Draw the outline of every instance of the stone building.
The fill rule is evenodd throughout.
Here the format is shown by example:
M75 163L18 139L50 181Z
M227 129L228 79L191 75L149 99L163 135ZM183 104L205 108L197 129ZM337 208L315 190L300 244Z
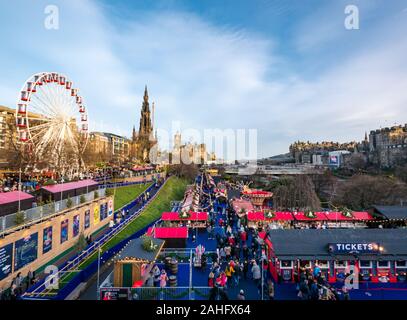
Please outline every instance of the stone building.
M407 124L398 126L388 127L371 131L369 135L368 149L369 151L369 161L381 167L391 167L397 164L407 162Z
M157 144L157 138L154 134L153 130L154 120L154 102L152 105L152 112L150 111L148 91L146 86L145 88L143 100L140 117L139 128L137 132L134 126L133 128L131 146L131 155L132 159L138 162L150 162L150 152L153 147Z

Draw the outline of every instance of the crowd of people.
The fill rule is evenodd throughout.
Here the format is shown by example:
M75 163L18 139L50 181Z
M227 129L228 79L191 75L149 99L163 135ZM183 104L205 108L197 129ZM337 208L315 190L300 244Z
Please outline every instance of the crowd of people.
M302 267L299 277L297 285L297 295L299 299L304 300L350 300L349 292L345 284L341 289L337 289L329 284L324 277L321 272L320 268L317 265L312 272L308 269Z

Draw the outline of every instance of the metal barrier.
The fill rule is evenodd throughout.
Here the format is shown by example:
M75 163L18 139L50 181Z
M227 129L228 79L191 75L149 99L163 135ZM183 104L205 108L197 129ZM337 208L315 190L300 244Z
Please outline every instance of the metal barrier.
M79 196L71 197L71 206L68 208L68 199L51 203L21 211L24 216L24 223L17 224L17 217L18 213L16 213L0 217L0 236L8 232L14 231L17 229L24 228L29 225L40 222L45 219L48 219L49 217L67 209L78 206L85 203L95 200L95 192L93 191ZM98 190L98 197L101 198L105 196L106 189L104 188Z
M134 300L208 300L212 289L211 287L166 287L162 288L158 287L143 287L133 288L119 287L121 288L113 287L106 287L100 289L99 295L103 301L108 299L103 299L103 292L107 292L115 290L120 290L128 292L129 299Z

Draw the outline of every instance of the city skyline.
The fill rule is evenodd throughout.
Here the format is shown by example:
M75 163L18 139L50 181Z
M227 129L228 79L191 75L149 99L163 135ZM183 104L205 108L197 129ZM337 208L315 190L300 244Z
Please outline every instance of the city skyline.
M345 30L344 25L346 0L329 3L314 1L309 3L274 1L257 1L253 7L247 2L223 2L209 1L211 6L203 6L200 2L172 1L139 1L135 3L120 0L114 8L105 1L53 2L59 9L59 30L47 30L44 25L46 1L17 1L11 4L2 3L0 18L4 25L0 32L5 49L0 53L3 78L0 84L0 104L14 108L20 87L30 74L46 70L68 73L82 93L88 106L91 130L111 132L130 137L133 124L137 122L145 83L149 88L151 99L156 105L156 127L169 130L170 122L179 120L183 128L258 129L258 158L287 152L288 146L295 140L330 140L343 142L363 137L366 130L406 123L407 115L403 108L407 103L405 54L407 41L402 35L406 22L407 9L403 1L394 1L391 5L373 1L354 1L360 13L360 30Z

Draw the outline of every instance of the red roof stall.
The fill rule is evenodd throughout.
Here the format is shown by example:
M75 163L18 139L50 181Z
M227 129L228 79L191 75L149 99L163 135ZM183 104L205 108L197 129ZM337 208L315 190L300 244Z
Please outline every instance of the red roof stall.
M41 187L41 194L44 199L50 199L54 201L61 201L61 193L62 195L62 199L66 199L70 197L73 197L97 190L98 188L98 183L93 180L88 179L79 181L52 185L48 186Z
M19 204L20 200L20 210L26 210L31 208L34 201L34 197L27 193L20 191L13 191L9 192L0 193L0 216L4 216L18 212Z
M162 239L166 241L164 247L171 248L181 248L186 247L186 243L188 236L188 227L150 227L146 233L156 239Z
M342 214L344 213L341 212L324 212L329 221L353 221L353 219L352 217L348 217Z
M353 218L354 220L358 220L363 221L361 220L367 221L374 220L373 216L370 213L366 212L352 212Z
M262 212L250 212L247 214L249 222L250 221L290 221L294 220L293 215L289 212L274 212L274 216L270 218L264 216L266 215Z

